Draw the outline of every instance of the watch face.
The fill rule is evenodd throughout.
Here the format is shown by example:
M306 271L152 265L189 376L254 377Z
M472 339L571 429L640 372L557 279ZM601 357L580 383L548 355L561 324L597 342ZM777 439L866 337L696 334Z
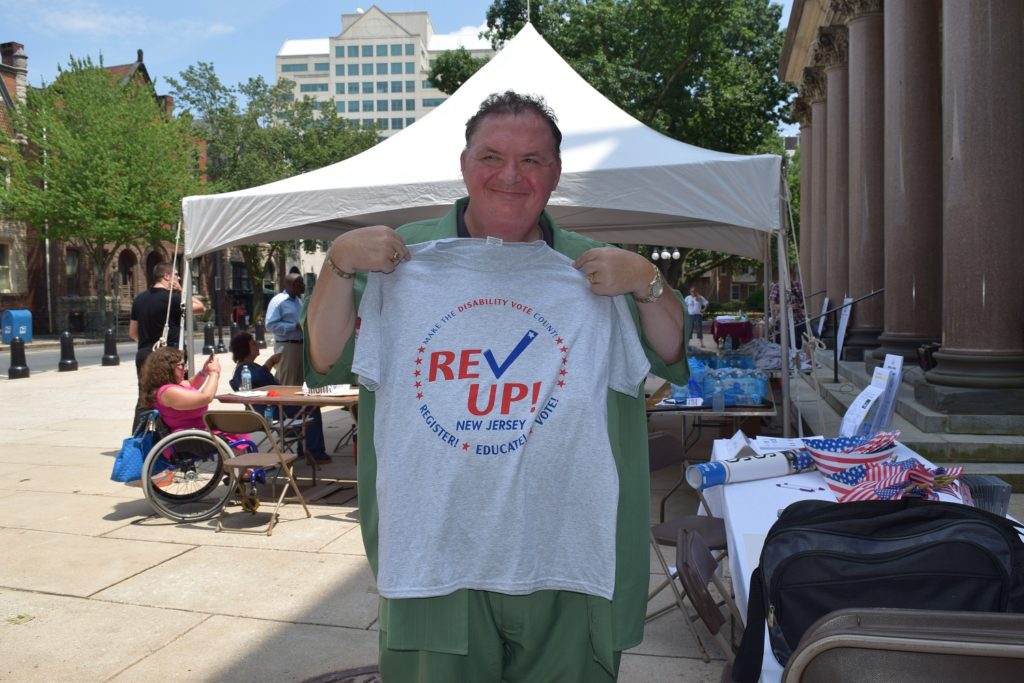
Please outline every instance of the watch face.
M651 298L658 298L662 295L663 291L663 283L660 278L651 284L650 295Z

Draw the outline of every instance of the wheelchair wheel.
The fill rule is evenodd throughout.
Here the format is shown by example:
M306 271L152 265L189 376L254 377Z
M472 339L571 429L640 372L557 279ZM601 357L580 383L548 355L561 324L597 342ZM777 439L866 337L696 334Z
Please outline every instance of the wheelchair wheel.
M178 523L203 521L217 515L226 504L233 490L232 482L224 483L224 459L233 457L234 453L224 441L204 430L190 429L172 433L159 441L147 455L143 465L142 480L144 496L161 516Z

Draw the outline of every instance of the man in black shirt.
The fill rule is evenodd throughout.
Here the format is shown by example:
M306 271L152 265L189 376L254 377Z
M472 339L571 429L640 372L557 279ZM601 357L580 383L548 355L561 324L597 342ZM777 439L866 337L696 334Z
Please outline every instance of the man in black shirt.
M181 310L180 279L169 263L159 262L153 268L153 286L135 297L132 304L129 332L129 336L139 344L135 360L137 376L141 374L142 365L153 349L153 345L161 338L166 319L168 326L166 345L172 347L178 346L180 332ZM192 296L192 309L194 314L202 314L207 309L198 297ZM144 410L137 405L135 425L137 424L139 413ZM171 308L168 319L168 312L169 299Z

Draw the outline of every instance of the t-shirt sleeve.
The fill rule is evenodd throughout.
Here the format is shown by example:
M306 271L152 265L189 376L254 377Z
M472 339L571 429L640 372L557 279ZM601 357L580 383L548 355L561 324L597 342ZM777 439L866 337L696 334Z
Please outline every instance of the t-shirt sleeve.
M629 308L623 295L612 297L611 304L611 311L609 387L615 391L636 397L651 367L641 343Z
M358 318L354 356L351 370L359 376L359 382L370 391L376 391L382 379L381 354L382 334L382 280L378 273L370 273L358 309Z

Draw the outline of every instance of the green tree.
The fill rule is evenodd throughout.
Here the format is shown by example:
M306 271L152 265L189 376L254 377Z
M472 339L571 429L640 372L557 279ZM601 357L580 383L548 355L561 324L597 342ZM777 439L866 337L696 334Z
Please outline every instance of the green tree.
M200 191L196 143L187 126L164 113L150 84L134 80L123 81L87 58L83 60L71 59L51 85L29 91L26 101L14 111L15 142L2 141L6 148L0 152L11 164L10 182L4 191L4 211L35 226L45 226L46 236L78 245L86 253L94 269L100 314L106 327L106 275L112 258L124 245L174 240L172 225L179 218L181 198Z
M462 45L455 50L446 51L439 55L429 73L428 78L436 88L449 95L453 93L478 70L490 60L483 58L474 58Z
M335 108L307 98L295 102L292 94L294 84L284 78L272 87L261 77L252 78L234 88L219 81L212 63L200 62L180 73L180 79L168 78L177 105L193 123L195 132L208 143L208 177L216 191L231 191L249 188L320 168L352 156L376 144L379 139L375 131L360 129L336 113ZM255 291L252 315L257 319L263 312L262 284L268 263L279 256L296 252L299 245L293 242L241 244L239 248Z

